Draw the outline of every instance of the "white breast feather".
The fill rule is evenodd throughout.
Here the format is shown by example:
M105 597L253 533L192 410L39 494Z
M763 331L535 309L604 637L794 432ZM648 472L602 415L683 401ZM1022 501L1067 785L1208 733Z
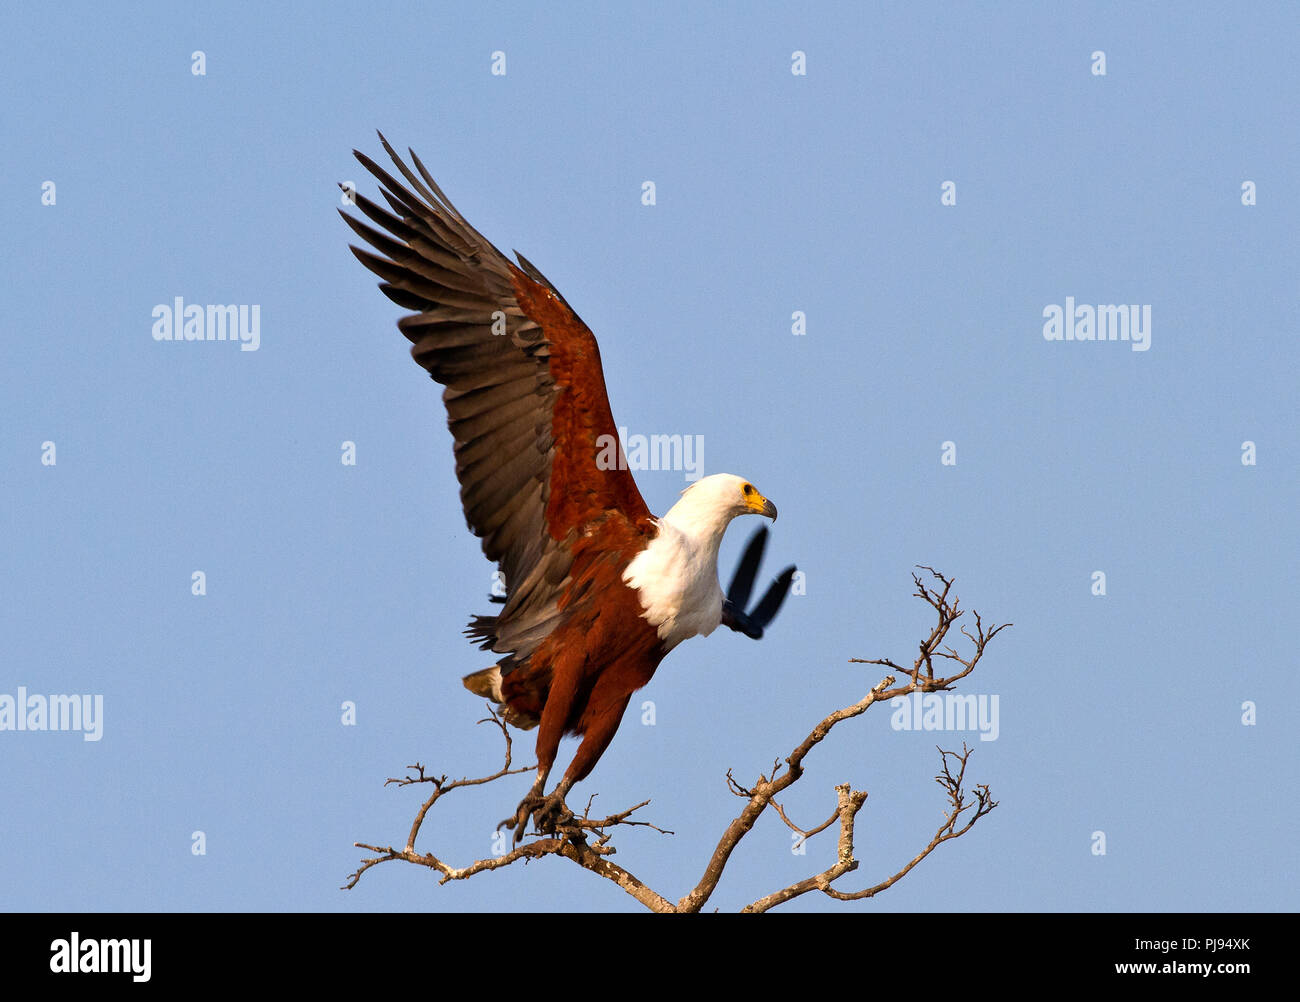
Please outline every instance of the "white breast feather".
M660 521L658 535L630 562L622 579L638 593L645 619L654 626L666 651L696 634L707 636L720 624L723 595L717 579L717 545L711 540L698 542L665 521Z

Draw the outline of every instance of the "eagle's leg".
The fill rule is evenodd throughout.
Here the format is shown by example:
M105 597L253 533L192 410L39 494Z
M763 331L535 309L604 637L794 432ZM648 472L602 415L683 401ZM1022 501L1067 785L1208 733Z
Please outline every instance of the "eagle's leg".
M518 806L514 816L503 821L500 827L511 826L514 830L514 843L521 841L529 820L536 816L538 829L542 831L554 831L555 824L553 818L558 817L563 806L563 798L572 784L571 780L561 783L553 794L544 797L545 785L556 757L566 721L574 696L577 673L573 671L557 671L547 696L537 736L538 771L536 781Z
M558 825L574 817L564 800L572 786L587 776L608 746L618 728L632 694L620 690L612 691L598 683L582 720L583 738L563 778L549 795L543 795L546 779L554 760L555 748L544 742L546 736L546 718L542 723L542 732L539 736L539 757L542 761L535 783L518 807L515 816L502 822L502 826L511 825L514 829L514 840L516 844L521 840L529 820L533 820L538 830L547 833L554 832Z
M565 798L573 785L585 778L592 770L614 736L632 694L619 691L609 692L609 686L598 682L582 719L583 738L563 778L549 795L542 796L546 776L540 769L537 782L519 807L516 817L515 842L520 840L528 819L532 818L538 830L545 833L554 833L558 826L575 817L565 803ZM547 763L548 771L553 758L553 752Z
M572 760L560 785L566 790L589 774L608 746L617 730L632 694L622 688L619 681L607 682L603 677L594 688L581 722L583 739Z

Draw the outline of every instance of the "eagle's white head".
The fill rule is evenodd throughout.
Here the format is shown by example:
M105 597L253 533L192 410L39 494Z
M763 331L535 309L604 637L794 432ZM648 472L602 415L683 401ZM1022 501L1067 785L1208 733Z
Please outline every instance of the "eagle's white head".
M628 565L622 579L638 592L646 619L655 626L666 650L695 634L708 635L720 624L724 596L717 578L717 555L725 529L736 516L753 513L777 519L777 508L748 481L732 474L715 474L696 481L684 490L680 499L658 522L659 534Z
M716 474L702 478L688 486L682 493L681 498L666 514L661 521L667 521L686 532L697 534L703 530L711 533L716 528L719 543L722 532L733 518L745 514L761 514L776 520L777 508L747 480L731 474Z

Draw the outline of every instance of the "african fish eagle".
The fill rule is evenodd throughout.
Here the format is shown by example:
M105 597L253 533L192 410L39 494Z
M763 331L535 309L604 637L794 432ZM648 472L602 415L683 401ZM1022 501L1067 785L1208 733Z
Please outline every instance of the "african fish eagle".
M382 232L341 210L350 228L379 253L351 247L359 261L383 280L379 288L396 303L415 312L397 321L417 361L443 386L464 512L488 559L499 564L507 590L500 614L474 617L465 633L501 658L494 665L464 678L465 687L499 705L505 721L526 729L539 725L537 780L511 820L518 841L530 816L546 831L564 814L564 795L590 772L612 739L633 692L646 685L667 653L692 635L709 635L720 623L757 638L788 591L794 568L787 568L752 614L744 613L757 560L753 543L745 555L728 598L717 580L718 550L731 519L750 512L776 519L778 509L747 480L726 473L704 477L691 484L661 519L651 515L625 462L597 462L604 446L618 441L595 337L546 278L519 254L515 265L467 223L410 150L416 174L379 135L408 188L358 150L353 153L378 181L388 209L348 189L349 199ZM563 778L548 797L542 794L563 734L583 736Z

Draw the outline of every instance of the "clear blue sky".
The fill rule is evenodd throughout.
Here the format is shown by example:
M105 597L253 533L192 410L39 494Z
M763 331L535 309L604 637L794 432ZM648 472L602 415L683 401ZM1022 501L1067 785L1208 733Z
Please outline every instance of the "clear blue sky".
M577 799L609 811L652 797L647 817L678 834L624 833L617 859L670 898L688 891L738 802L723 789L726 770L750 779L881 677L849 657L910 659L931 618L909 592L915 563L954 575L963 605L1014 624L961 691L1000 697L998 740L976 743L970 776L992 786L999 810L874 902L848 906L809 896L793 907L838 910L1271 910L1297 907L1295 868L1277 862L1296 832L1297 296L1297 6L1289 4L866 5L666 5L620 13L592 5L148 5L6 6L1 17L5 219L0 351L0 693L101 694L103 737L0 730L0 908L122 910L639 909L615 886L556 860L439 888L426 870L386 863L342 893L363 841L401 844L422 794L381 785L416 759L453 776L491 771L500 749L459 678L489 663L459 632L487 603L492 570L463 523L439 390L409 358L392 306L348 252L336 181L374 192L350 149L380 154L374 130L415 149L473 226L537 263L599 336L615 416L634 433L703 435L706 470L750 477L780 508L768 568L797 561L807 580L761 644L722 632L676 649L640 697L655 702L654 727L632 714ZM886 877L913 856L942 818L936 751L972 735L897 732L879 709L819 747L786 806L809 826L830 814L838 782L868 790L851 888ZM749 836L712 903L729 910L830 864L830 834L797 856L774 818ZM528 786L524 777L444 801L420 845L462 863L489 853L492 828ZM259 306L260 348L153 340L153 309L174 301ZM1074 302L1151 306L1151 346L1043 339L1044 308ZM681 471L637 474L651 509L664 512L685 484ZM753 523L739 523L723 548L730 567Z

